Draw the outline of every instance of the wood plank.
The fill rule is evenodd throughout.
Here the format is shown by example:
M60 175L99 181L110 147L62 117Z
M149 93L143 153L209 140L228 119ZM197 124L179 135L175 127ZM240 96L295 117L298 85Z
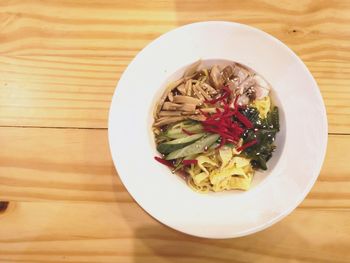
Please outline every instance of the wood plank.
M1 75L0 84L0 126L34 126L57 127L73 127L106 128L110 103L117 81L131 59L120 60L116 57L107 60L97 57L81 58L55 57L4 57L0 62ZM324 98L327 110L329 122L329 132L334 133L350 133L350 91L348 87L350 83L350 62L335 62L327 61L315 62L307 61L306 63L316 79Z
M0 262L34 262L38 263L65 262L151 262L180 262L184 263L235 262L350 262L350 223L348 219L350 215L350 211L331 211L298 209L286 218L270 228L254 235L241 238L225 240L213 240L191 237L168 228L153 219L135 204L124 204L120 203L108 204L104 203L98 204L78 204L55 202L12 202L4 213L0 215L1 226L0 231Z
M0 128L0 137L2 141L0 156L0 200L21 201L53 201L100 202L123 203L133 203L132 199L126 191L115 171L109 152L106 130L66 129L20 128ZM301 206L305 208L350 209L350 167L348 163L348 150L350 146L350 136L344 135L330 135L327 156L320 176L311 192Z
M2 149L0 155L0 199L11 200L57 200L113 202L132 201L125 191L118 178L111 160L108 144L106 130L85 130L25 128L0 128L0 136L2 143Z
M347 162L350 143L349 75L350 71L350 1L281 1L273 0L231 1L219 0L214 2L196 0L140 1L87 0L83 1L60 0L40 1L2 0L0 6L0 200L10 201L8 208L0 203L0 262L44 263L63 262L126 262L141 263L178 262L182 263L233 262L350 262L350 167ZM159 35L181 25L204 20L223 20L239 22L257 27L277 37L294 50L305 62L318 82L326 104L330 131L328 151L320 177L304 202L287 218L270 228L251 236L228 240L210 240L191 237L169 229L146 214L132 199L123 186L115 170L109 153L106 128L110 100L121 74L131 60L142 48Z
M46 2L18 1L1 1L0 6L0 26L1 30L0 63L0 126L90 127L103 128L107 126L108 109L113 91L122 72L137 52L152 40L168 30L187 23L206 20L223 20L240 22L260 28L282 40L296 52L306 63L316 78L326 102L331 133L350 133L349 83L350 33L348 13L350 9L350 1L304 1L280 5L280 1L217 1L216 4L200 1L135 1L131 3L123 1L105 1L101 3L97 1L86 1L83 5L66 1L52 1Z
M93 55L110 56L117 52L122 55L126 51L137 51L152 39L165 31L180 25L203 20L223 20L240 22L258 27L274 35L284 41L304 59L321 60L346 60L350 58L349 49L350 28L346 25L350 22L348 14L350 7L349 1L305 1L281 4L280 1L218 1L214 4L207 1L133 1L132 4L126 1L105 1L101 3L97 1L84 1L84 5L67 1L58 1L42 2L33 0L29 1L18 1L3 1L1 6L3 30L2 43L0 50L0 54L21 55Z
M0 87L0 125L10 125L21 126L26 125L52 127L86 127L103 128L107 127L108 109L118 78L130 60L119 60L115 57L108 60L96 57L87 58L49 57L33 57L17 57L11 58L5 57L0 63L1 74Z

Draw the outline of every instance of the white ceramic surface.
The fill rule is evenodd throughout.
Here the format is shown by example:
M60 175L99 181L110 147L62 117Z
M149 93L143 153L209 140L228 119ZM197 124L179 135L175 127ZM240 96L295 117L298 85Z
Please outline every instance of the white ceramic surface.
M192 24L181 27L167 33L152 42L139 53L124 72L119 82L111 104L109 119L109 139L112 156L119 175L126 188L140 206L156 219L174 229L196 236L212 238L229 238L251 234L272 225L290 213L305 197L310 190L318 176L325 154L327 142L327 122L325 108L317 84L304 64L290 49L278 40L260 30L241 24L226 22L213 21ZM236 191L204 195L193 192L180 178L170 173L169 169L156 162L153 157L157 155L150 129L152 121L153 106L166 82L180 75L185 66L199 59L209 62L225 60L236 61L251 67L269 81L274 90L274 96L281 111L282 128L276 142L278 148L273 158L268 164L270 168L267 173L257 174L252 189L246 192Z

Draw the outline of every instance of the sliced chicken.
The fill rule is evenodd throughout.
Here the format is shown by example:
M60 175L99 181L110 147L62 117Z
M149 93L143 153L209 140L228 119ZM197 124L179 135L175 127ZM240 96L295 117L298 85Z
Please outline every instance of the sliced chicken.
M241 84L250 74L250 71L244 67L236 63L233 72L233 81L236 85L237 86Z
M243 94L244 95L240 95L237 101L238 105L243 106L248 105L250 101L249 97L247 95Z
M229 65L225 67L222 71L222 76L225 82L228 82L231 78L233 75L234 69L232 65Z
M254 86L256 83L255 79L254 78L249 76L250 77L248 77L242 82L241 82L237 88L238 95L239 94L244 94L246 90L250 87Z
M218 90L219 89L221 89L223 85L223 80L219 66L215 65L211 68L210 75L210 82L213 87Z
M269 93L271 88L267 81L260 76L255 74L254 79L256 83L255 87L256 95L256 99L261 99L267 96L268 96Z

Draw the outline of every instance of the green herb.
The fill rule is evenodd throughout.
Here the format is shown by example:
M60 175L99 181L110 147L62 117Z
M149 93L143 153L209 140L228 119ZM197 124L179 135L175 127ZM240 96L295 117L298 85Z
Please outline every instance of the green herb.
M241 154L251 159L251 163L254 168L258 169L267 170L266 162L272 157L272 154L275 149L274 141L277 133L280 129L279 122L278 108L275 107L268 113L266 118L264 119L259 118L259 113L257 109L253 107L249 107L241 110L241 113L247 117L253 124L254 128L246 131L243 136L244 143L257 139L258 143L246 149Z

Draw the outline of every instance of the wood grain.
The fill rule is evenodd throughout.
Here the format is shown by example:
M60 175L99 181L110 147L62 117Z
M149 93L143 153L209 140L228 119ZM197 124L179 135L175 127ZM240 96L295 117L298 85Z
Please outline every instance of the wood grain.
M287 1L218 1L214 4L203 1L135 1L131 4L126 1L87 1L82 4L78 2L64 1L1 1L0 6L0 39L2 44L0 48L0 126L86 127L105 128L107 124L108 109L114 89L121 74L134 56L148 43L166 31L187 23L206 20L223 20L240 22L257 27L277 37L293 49L306 63L317 80L326 103L331 133L350 133L350 97L348 87L350 83L349 75L350 67L350 19L348 14L350 9L350 1L300 1L294 4Z
M0 125L5 126L73 127L106 128L110 103L118 78L130 60L119 61L113 58L107 61L103 58L95 57L86 59L80 58L73 58L38 57L14 58L5 57L0 63L0 68L7 68L1 72L3 85L0 84ZM350 131L350 92L348 88L350 81L348 77L350 72L350 63L340 62L306 62L319 84L328 112L329 129L330 133L346 133Z
M79 204L35 202L15 202L10 204L6 213L0 215L1 224L0 233L0 262L43 262L47 263L56 262L132 262L136 263L167 262L198 263L221 262L349 262L350 256L348 252L350 248L350 224L349 220L350 212L298 209L285 219L269 229L247 237L225 240L211 240L192 237L179 233L164 226L152 219L135 204L90 204ZM17 231L12 231L15 224Z
M0 199L9 200L53 200L115 202L133 202L122 186L117 176L110 156L106 130L65 129L17 128L0 128L0 136L3 140L0 155ZM40 142L40 146L32 147Z
M278 1L274 0L228 1L201 1L169 0L165 1L59 0L43 1L0 0L0 7L0 247L0 263L123 262L144 263L261 262L350 262L350 168L348 160L350 144L350 0ZM144 46L163 33L184 24L207 20L223 20L244 23L266 31L282 41L301 57L316 79L326 105L330 132L326 159L317 182L303 203L288 217L270 228L251 236L228 240L210 240L191 237L172 230L153 219L138 206L126 191L115 170L109 152L106 129L109 105L116 85L122 73L133 58Z
M23 201L29 200L36 201L62 201L95 202L130 203L134 202L122 185L117 175L110 157L106 130L82 129L54 129L32 128L0 128L0 136L3 140L0 155L0 200ZM349 136L331 135L329 141L327 156L320 176L313 189L306 199L301 205L305 208L350 209L350 167L347 162L350 145ZM40 147L32 147L40 140Z

